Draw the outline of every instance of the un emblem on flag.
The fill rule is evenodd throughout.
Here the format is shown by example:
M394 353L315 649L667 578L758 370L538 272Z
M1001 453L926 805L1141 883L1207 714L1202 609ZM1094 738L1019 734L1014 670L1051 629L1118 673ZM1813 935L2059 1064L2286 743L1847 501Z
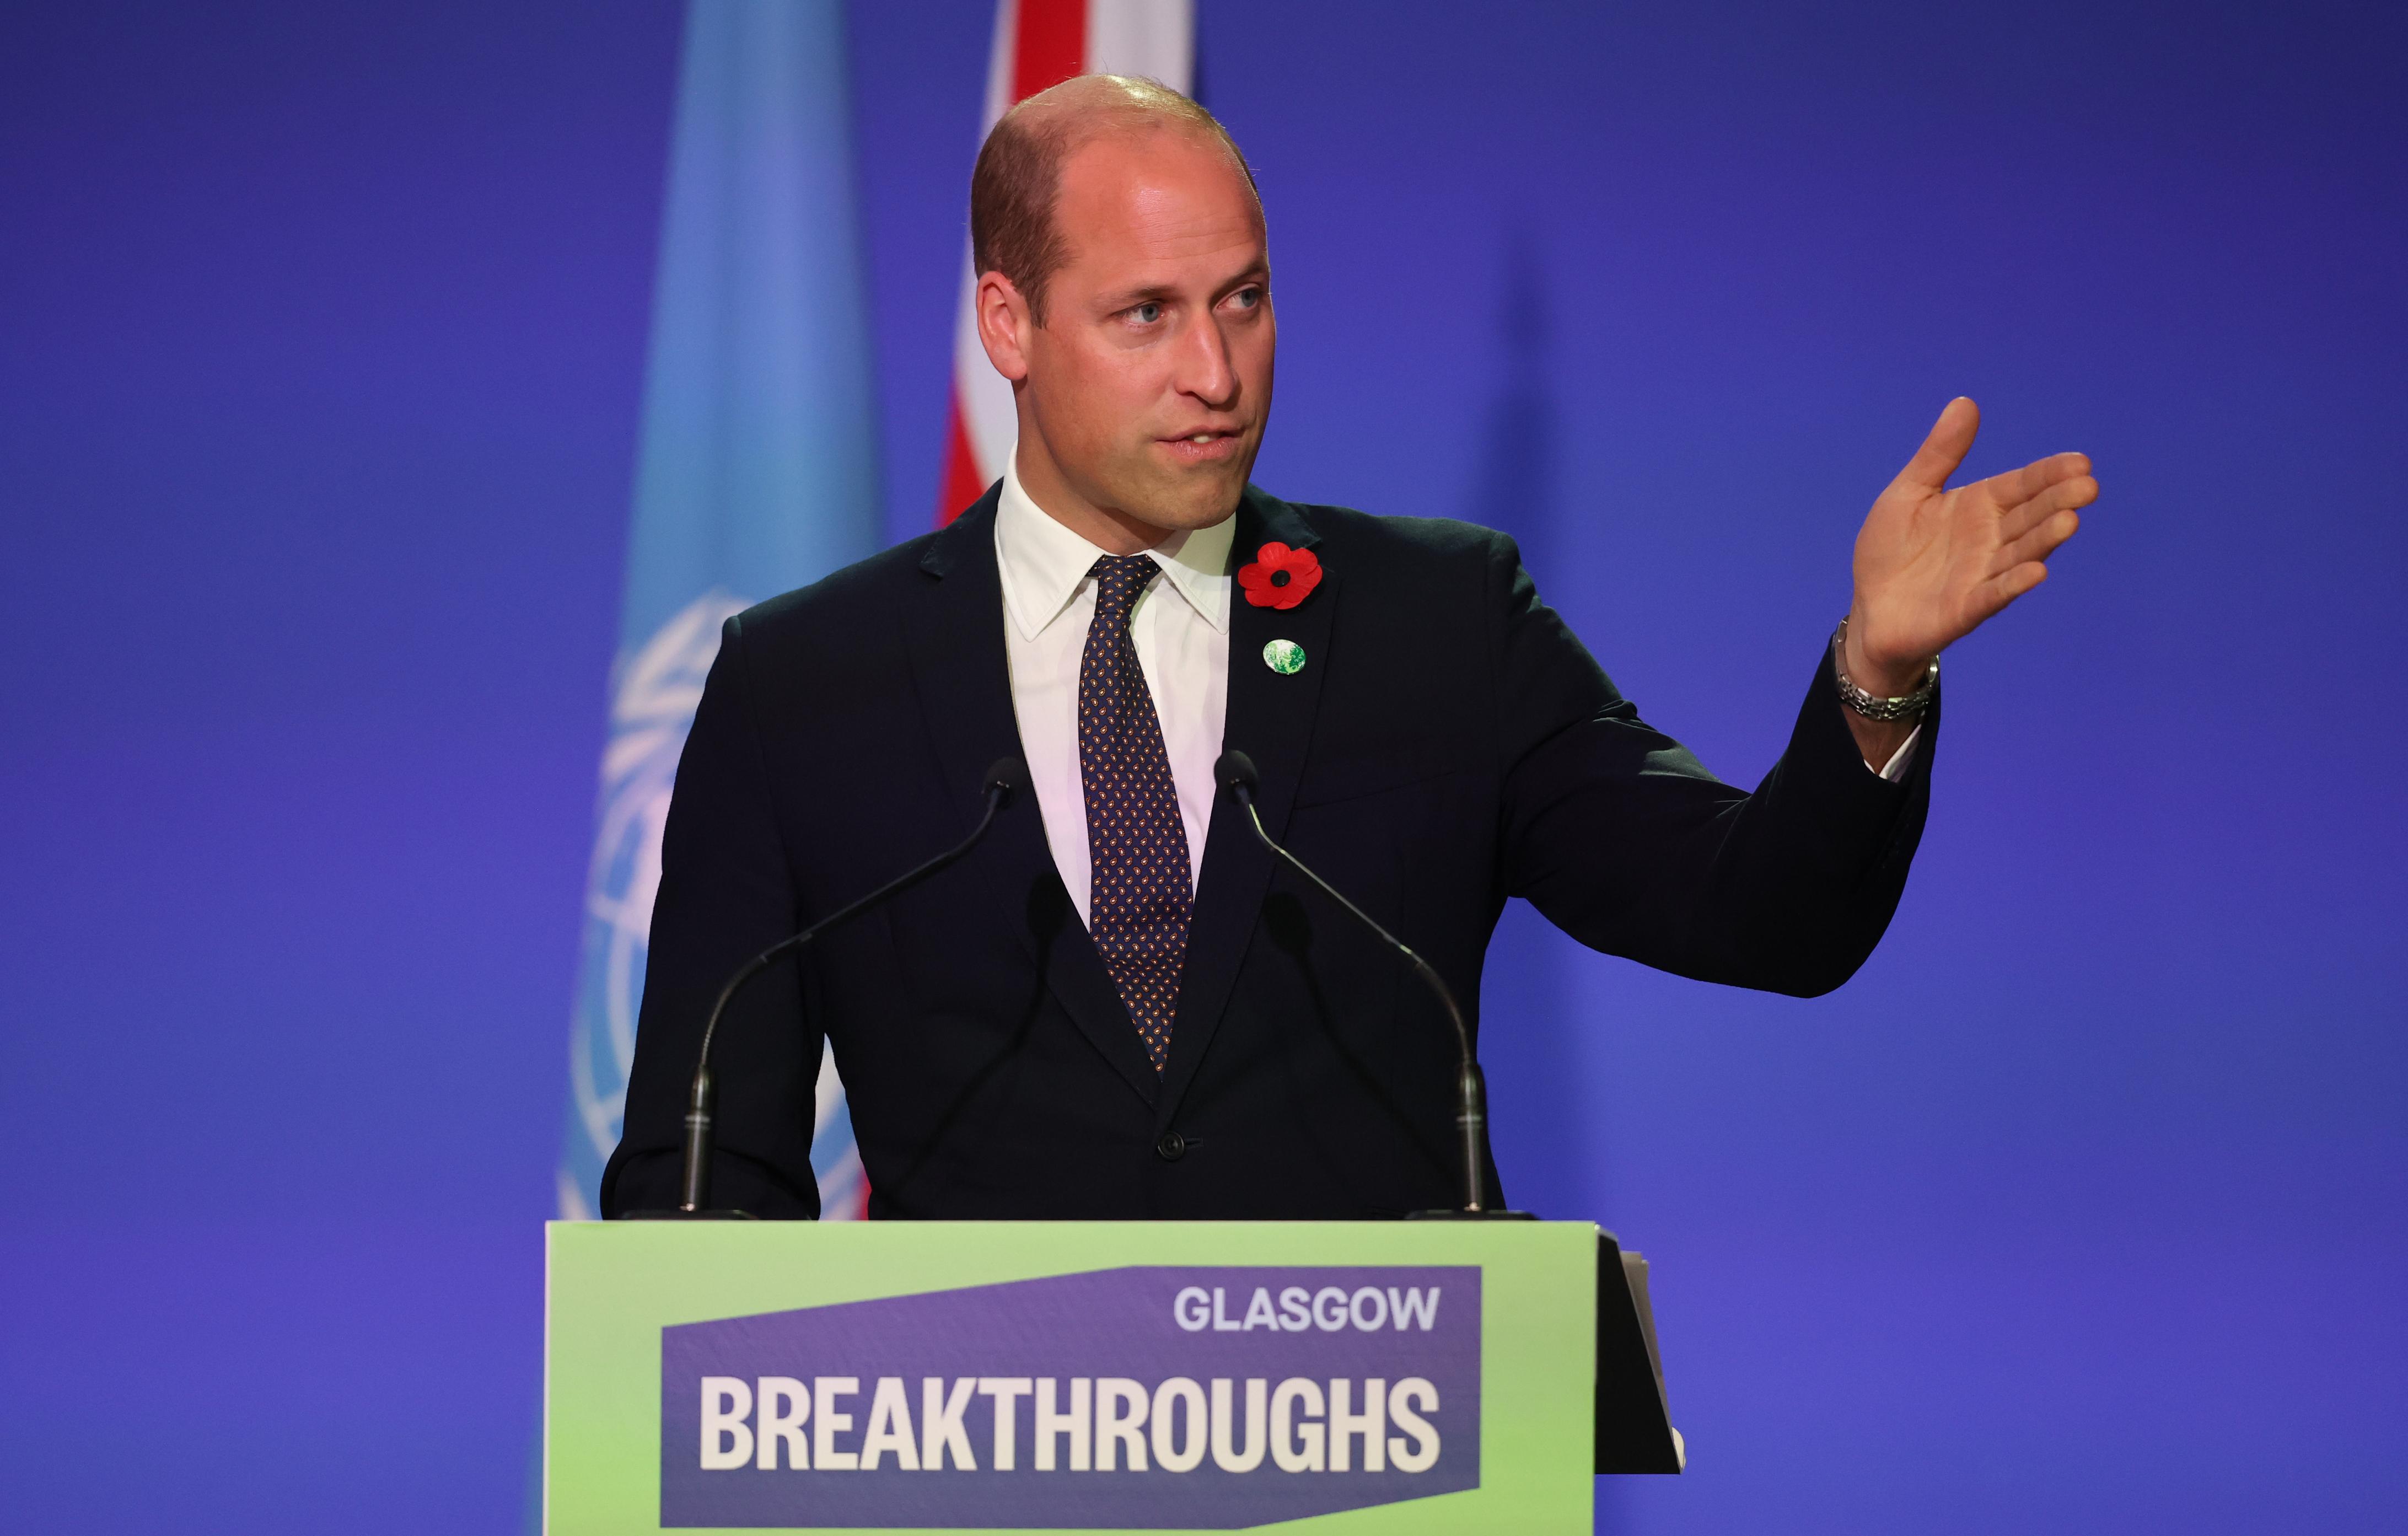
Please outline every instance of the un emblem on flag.
M660 877L660 847L676 769L725 620L750 604L716 589L684 607L614 668L609 742L603 759L596 834L589 868L583 947L572 1051L573 1161L592 1168L563 1169L563 1215L593 1214L569 1208L585 1200L619 1135L643 983L651 917Z
M620 1136L645 976L650 925L661 874L661 845L675 774L726 619L752 605L746 600L716 589L684 607L619 665L614 673L609 742L604 755L596 833L590 865L578 1000L572 1031L571 1090L573 1116L556 1196L562 1219L593 1219L591 1195ZM867 1192L843 1090L831 1055L824 1055L815 1092L812 1159L825 1220L860 1215Z

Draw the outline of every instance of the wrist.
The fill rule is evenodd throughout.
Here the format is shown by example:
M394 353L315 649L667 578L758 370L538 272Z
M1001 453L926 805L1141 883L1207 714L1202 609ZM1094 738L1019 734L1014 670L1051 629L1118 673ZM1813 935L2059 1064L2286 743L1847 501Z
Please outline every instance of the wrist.
M1928 658L1903 682L1869 663L1851 659L1863 653L1856 642L1854 615L1844 618L1831 639L1836 684L1842 702L1855 716L1886 726L1917 719L1934 696L1939 671L1938 657ZM1861 667L1872 680L1869 684L1858 671Z
M1842 627L1840 662L1848 680L1868 694L1881 698L1908 696L1922 686L1933 657L1928 655L1894 656L1882 653L1867 643L1868 625L1862 616L1861 605L1853 606Z

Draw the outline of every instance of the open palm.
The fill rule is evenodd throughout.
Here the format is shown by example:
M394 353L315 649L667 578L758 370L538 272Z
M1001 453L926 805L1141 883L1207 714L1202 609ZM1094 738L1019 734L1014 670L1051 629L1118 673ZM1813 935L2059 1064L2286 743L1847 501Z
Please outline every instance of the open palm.
M1946 481L1970 452L1979 427L1979 409L1970 398L1951 400L1917 453L1876 500L1855 544L1850 652L1875 691L1914 678L1927 661L2045 580L2047 557L2077 531L2080 509L2095 500L2099 488L2086 455L2063 452L1971 484L1947 489Z

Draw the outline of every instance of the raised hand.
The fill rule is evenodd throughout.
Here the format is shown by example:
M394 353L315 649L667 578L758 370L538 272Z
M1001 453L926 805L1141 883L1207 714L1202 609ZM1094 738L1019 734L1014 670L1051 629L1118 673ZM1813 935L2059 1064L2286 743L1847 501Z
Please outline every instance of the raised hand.
M1844 659L1851 681L1877 696L1897 696L1913 691L1930 658L2046 579L2046 559L2080 526L2079 510L2095 500L2099 488L2086 455L2064 452L1969 485L1945 487L1974 442L1980 417L1974 402L1961 396L1948 403L1918 452L1876 500L1860 532L1854 552L1854 591Z

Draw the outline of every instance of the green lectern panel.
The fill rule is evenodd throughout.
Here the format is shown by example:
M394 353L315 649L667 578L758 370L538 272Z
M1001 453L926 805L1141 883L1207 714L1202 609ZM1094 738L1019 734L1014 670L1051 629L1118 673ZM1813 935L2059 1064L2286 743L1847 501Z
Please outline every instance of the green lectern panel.
M547 1530L566 1536L675 1530L1229 1530L1270 1525L1344 1532L1587 1531L1591 1518L1598 1228L1584 1223L928 1224L676 1223L552 1224L548 1234L545 1501Z

